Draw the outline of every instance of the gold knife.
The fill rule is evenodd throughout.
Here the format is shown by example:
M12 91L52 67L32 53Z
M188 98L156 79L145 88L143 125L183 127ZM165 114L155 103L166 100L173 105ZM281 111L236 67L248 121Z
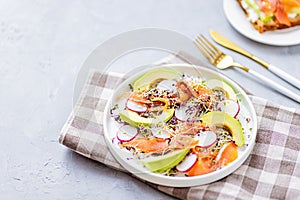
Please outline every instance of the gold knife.
M227 48L237 52L255 61L263 66L267 69L291 84L300 89L300 81L294 77L277 67L271 64L264 61L250 53L244 49L235 44L220 34L215 31L211 29L210 32L211 37L215 40L214 41L223 46Z

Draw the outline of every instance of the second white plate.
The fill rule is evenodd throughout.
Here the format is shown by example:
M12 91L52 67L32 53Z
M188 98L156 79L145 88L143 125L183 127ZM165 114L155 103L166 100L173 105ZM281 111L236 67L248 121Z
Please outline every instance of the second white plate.
M270 45L281 46L288 46L300 44L300 26L282 30L278 30L269 32L262 33L262 34L255 30L251 24L247 19L245 14L241 8L240 7L236 0L224 0L223 3L225 14L231 25L239 32L243 35L255 41L266 44Z

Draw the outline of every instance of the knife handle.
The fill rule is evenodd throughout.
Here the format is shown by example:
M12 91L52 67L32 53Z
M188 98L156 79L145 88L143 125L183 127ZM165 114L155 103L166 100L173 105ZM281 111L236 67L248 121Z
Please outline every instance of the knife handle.
M288 82L293 85L299 89L300 89L300 80L297 79L284 71L279 68L275 66L270 64L268 67L269 70L280 77L284 80Z
M253 75L266 83L271 87L273 88L284 95L300 103L300 96L295 93L292 91L279 84L272 80L268 78L267 78L259 73L250 69L249 69L248 73L249 73Z

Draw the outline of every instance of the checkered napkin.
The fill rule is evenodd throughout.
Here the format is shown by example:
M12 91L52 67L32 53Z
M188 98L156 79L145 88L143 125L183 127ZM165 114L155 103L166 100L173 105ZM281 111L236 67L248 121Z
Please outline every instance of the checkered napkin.
M256 142L253 151L246 161L232 174L216 182L210 184L194 187L177 188L161 186L146 182L146 183L159 190L180 199L288 199L300 199L300 111L298 110L277 105L261 98L249 95L252 101L258 116L258 132ZM106 146L102 125L102 119L104 108L115 87L122 78L122 74L110 73L103 74L95 71L90 74L79 99L74 109L63 128L59 141L62 144L82 155L105 164L118 170L126 171L114 158ZM172 55L158 63L181 63L185 62L177 55ZM195 64L204 64L194 60L191 61Z

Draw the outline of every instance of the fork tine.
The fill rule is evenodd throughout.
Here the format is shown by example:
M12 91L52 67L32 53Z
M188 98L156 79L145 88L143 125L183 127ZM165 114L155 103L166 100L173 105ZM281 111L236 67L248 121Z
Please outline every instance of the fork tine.
M215 47L210 43L209 42L201 33L196 39L196 43L201 47L202 51L198 48L201 52L203 55L203 51L206 52L207 55L209 55L209 58L206 57L213 65L217 59L222 55L222 52Z
M198 36L198 41L202 43L205 49L213 58L215 60L220 56L222 52L219 52L218 49L216 49L211 46L213 44L209 44L209 42L202 34Z
M202 39L207 43L205 44L207 44L215 51L219 54L222 54L222 51L221 51L210 42L207 40L209 39L207 39L201 34Z
M194 43L198 49L206 59L210 61L212 63L214 62L214 58L209 54L201 43L196 39L196 41L194 41Z
M205 42L205 41L202 40L200 36L198 36L196 40L199 45L199 47L200 45L203 51L204 51L211 57L212 61L213 62L217 56L216 53L217 55L217 53L211 50Z

